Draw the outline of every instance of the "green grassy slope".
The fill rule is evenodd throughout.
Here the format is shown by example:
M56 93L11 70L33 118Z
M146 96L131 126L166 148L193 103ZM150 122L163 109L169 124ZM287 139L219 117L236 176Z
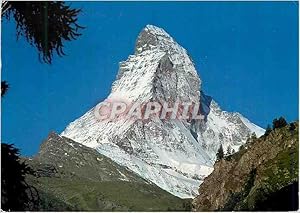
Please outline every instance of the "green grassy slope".
M41 148L37 156L26 160L31 167L36 171L36 176L27 176L27 182L38 190L41 198L40 206L38 210L59 211L77 210L86 211L157 211L178 210L182 211L190 209L190 200L184 200L172 195L153 184L141 178L125 168L118 165L109 159L94 150L77 143L67 138L61 137L54 133L51 133L41 146Z

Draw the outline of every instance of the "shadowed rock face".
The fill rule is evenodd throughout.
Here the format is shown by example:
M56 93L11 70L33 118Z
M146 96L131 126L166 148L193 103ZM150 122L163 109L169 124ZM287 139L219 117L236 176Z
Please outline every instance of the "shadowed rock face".
M26 176L27 182L38 190L41 200L40 204L37 210L51 211L76 210L86 211L90 210L97 211L110 211L114 210L125 211L151 211L155 210L164 211L168 209L181 210L185 210L185 204L189 201L184 201L176 197L161 189L152 183L143 179L129 170L117 164L108 158L102 155L94 149L89 148L70 139L57 135L53 131L41 145L38 154L32 158L25 159L30 166L35 170L35 176Z
M182 47L166 32L162 29L148 24L138 36L134 55L130 55L126 61L121 62L117 78L112 87L108 100L120 100L132 103L146 103L150 101L160 101L175 102L173 101L201 103L201 111L205 118L204 120L165 120L153 118L146 122L140 120L124 119L113 121L100 121L95 118L94 109L92 109L68 125L61 135L94 149L121 165L126 167L165 190L177 196L184 198L190 198L196 196L199 185L212 170L216 152L221 144L225 150L230 146L237 150L240 145L244 143L249 135L254 131L258 136L263 134L264 130L250 122L240 114L223 111L211 97L205 95L201 88L202 83L193 63L186 50Z
M78 143L68 138L59 136L57 133L52 132L45 141L41 144L40 149L37 155L29 160L29 163L37 169L38 176L61 177L74 179L79 178L84 178L96 181L106 181L129 180L133 182L149 183L131 172L115 163L95 150Z
M281 189L283 194L285 186L289 190L295 182L298 182L298 123L295 123L296 129L291 131L288 126L278 129L273 130L270 135L261 137L250 144L246 149L242 150L227 158L215 163L213 172L204 180L199 189L199 195L194 199L193 204L196 211L228 210L283 210L273 205L268 205L271 203L280 197L278 193ZM295 205L288 206L288 202L282 205L285 210L293 210ZM293 193L293 199L298 200L297 196ZM282 197L283 201L287 199Z

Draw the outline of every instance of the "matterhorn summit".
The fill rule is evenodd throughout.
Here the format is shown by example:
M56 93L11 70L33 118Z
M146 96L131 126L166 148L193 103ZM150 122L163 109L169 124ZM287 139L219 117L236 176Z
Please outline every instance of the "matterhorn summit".
M95 114L96 106L85 114L68 125L61 135L69 138L84 145L95 149L100 153L110 158L117 163L136 173L145 179L150 181L165 190L181 198L188 198L197 196L198 189L204 178L212 172L217 150L221 144L225 151L229 146L235 150L246 141L247 137L254 132L258 137L264 133L263 129L255 125L238 113L233 113L222 111L216 102L209 96L205 95L201 88L201 81L193 63L186 50L182 47L167 33L162 29L148 24L140 33L137 39L134 54L129 56L127 60L120 63L119 72L107 100L125 100L131 103L145 103L153 101L180 102L187 102L200 103L199 110L204 119L161 119L157 117L151 117L148 121L122 118L113 120L109 119L99 120Z

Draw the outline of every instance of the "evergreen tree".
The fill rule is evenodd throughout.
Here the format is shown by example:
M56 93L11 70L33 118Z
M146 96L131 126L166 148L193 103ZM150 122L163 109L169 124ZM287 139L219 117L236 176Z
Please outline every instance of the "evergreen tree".
M79 9L73 9L64 2L60 1L5 1L2 5L2 18L4 17L9 20L12 17L16 22L17 38L23 35L29 44L37 48L40 58L45 62L51 64L53 56L55 52L60 56L66 55L63 51L63 42L67 41L76 40L81 34L77 32L84 27L78 26L78 14L82 11Z
M239 151L241 151L245 149L245 147L246 146L242 145L239 147Z
M296 128L295 124L294 123L290 123L289 128L290 131L294 131Z
M268 124L264 135L267 136L271 133L272 129L270 125Z
M257 138L256 133L254 132L250 135L252 136L248 136L248 137L245 144L246 147L250 146Z
M250 137L248 137L244 146L244 148L250 147L252 143L254 143L257 138L256 134L257 133L253 132Z
M84 28L78 24L78 16L81 11L80 9L73 9L64 2L60 1L3 1L1 7L2 8L1 13L2 21L5 17L9 21L12 17L16 23L16 35L18 39L21 35L27 40L29 44L37 49L40 61L44 61L46 63L51 64L54 53L60 56L66 55L63 50L64 46L64 42L68 41L75 40L81 35L78 31ZM9 87L6 81L1 81L1 96L2 98L9 88Z
M216 160L218 161L224 158L224 153L222 144L221 144L217 152L216 156Z
M1 209L5 211L15 211L36 210L39 203L39 197L37 191L34 187L28 185L25 180L25 174L33 174L33 171L25 163L20 161L19 154L19 150L12 145L1 143L1 205Z
M227 155L231 155L232 153L232 149L230 145L227 147Z
M254 142L257 138L256 133L254 131L251 135L251 142Z
M280 128L281 128L287 125L287 123L285 119L281 116L279 119L274 119L273 122L273 129Z
M278 129L278 119L276 119L278 118L274 119L272 123L273 125L273 129L274 131L277 127Z
M7 82L5 81L1 81L1 97L3 97L9 88L9 86Z

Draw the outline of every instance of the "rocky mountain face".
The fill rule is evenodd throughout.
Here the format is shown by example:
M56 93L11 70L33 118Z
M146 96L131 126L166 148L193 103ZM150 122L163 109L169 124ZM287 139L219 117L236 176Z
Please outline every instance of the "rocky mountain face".
M263 129L253 124L240 114L223 111L211 97L204 94L201 88L202 83L191 59L184 48L179 45L171 36L162 29L148 24L138 36L134 55L130 55L126 61L121 62L117 78L113 84L111 92L106 100L122 100L132 103L138 102L161 101L173 102L177 100L184 102L200 102L200 110L205 119L199 120L165 120L154 118L147 121L127 119L99 121L95 116L95 107L68 125L61 135L96 150L103 155L137 174L141 177L154 183L161 188L181 198L187 198L196 196L200 185L205 177L212 172L216 151L222 143L224 150L229 146L236 150L244 143L249 135L254 132L259 136L265 133Z
M178 198L161 189L154 184L140 177L131 171L117 164L108 158L98 153L95 149L89 148L70 139L60 136L55 133L51 133L45 141L41 145L39 153L32 158L25 159L28 164L35 172L35 176L30 175L26 177L27 183L33 186L38 190L41 202L38 208L31 210L58 211L68 210L95 211L153 211L158 210L162 211L169 210L186 210L189 206L190 201Z
M199 195L193 200L194 210L201 211L226 210L226 211L239 210L297 210L298 202L298 156L299 152L298 135L299 127L298 122L282 128L273 130L268 136L263 136L247 145L246 148L215 163L213 172L204 180L199 189Z

